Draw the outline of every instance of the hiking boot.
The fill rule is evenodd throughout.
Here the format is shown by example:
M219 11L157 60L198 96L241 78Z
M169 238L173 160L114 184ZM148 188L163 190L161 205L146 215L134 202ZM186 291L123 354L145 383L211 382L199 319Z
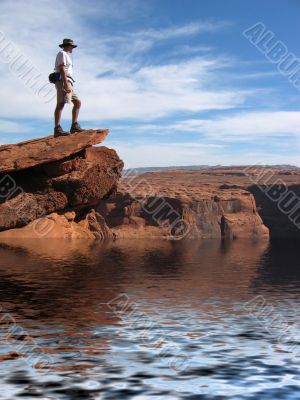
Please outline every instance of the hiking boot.
M63 131L62 127L59 125L55 127L54 130L54 137L64 136L68 136L69 134L69 132Z
M79 122L76 122L72 123L70 131L71 134L81 132L85 130L83 129L82 129L78 123Z

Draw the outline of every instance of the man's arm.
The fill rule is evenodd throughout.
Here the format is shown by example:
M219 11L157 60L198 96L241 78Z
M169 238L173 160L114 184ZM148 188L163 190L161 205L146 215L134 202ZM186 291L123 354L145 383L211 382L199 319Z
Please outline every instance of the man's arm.
M64 64L62 64L58 66L58 68L60 72L64 87L64 88L68 94L69 93L71 92L71 88L69 83L67 79L66 70L65 72Z

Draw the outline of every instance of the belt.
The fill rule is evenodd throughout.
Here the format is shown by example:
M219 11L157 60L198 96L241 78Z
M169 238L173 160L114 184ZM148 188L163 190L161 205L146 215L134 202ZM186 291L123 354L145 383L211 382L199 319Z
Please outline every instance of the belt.
M58 72L55 73L56 81L61 80L61 74ZM73 84L75 81L71 76L67 76L67 78L72 85L73 85Z

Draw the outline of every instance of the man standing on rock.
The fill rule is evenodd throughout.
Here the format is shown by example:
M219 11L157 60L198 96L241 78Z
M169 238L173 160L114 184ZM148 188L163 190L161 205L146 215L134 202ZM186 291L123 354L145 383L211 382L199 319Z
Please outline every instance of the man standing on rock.
M62 44L58 45L63 49L56 55L55 68L55 84L57 92L57 103L54 115L55 120L54 137L62 136L66 136L70 134L83 131L77 121L81 104L80 100L73 88L74 83L73 74L73 60L71 56L73 49L77 47L74 43L72 39L64 39ZM61 116L65 103L71 104L73 101L72 118L72 124L70 129L70 133L63 130L60 124Z

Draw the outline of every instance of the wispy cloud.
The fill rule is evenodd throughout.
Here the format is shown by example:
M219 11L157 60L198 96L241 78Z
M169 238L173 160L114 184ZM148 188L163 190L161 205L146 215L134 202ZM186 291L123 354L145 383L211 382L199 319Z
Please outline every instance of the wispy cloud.
M257 137L257 139L269 137L293 135L299 138L300 134L300 112L294 111L276 111L272 112L255 112L241 113L221 118L209 119L190 119L172 124L168 127L177 131L188 132L192 132L204 134L212 138L217 138L221 141L250 141Z
M134 168L144 166L151 166L156 165L160 166L177 165L205 164L208 159L207 154L219 153L224 146L209 144L203 144L195 142L191 143L157 143L149 144L135 143L134 146L131 144L125 144L114 142L110 142L110 145L117 149L118 153L121 154L125 161L125 168Z
M253 151L243 151L237 152L227 146L207 145L195 142L187 143L172 143L168 144L159 142L144 144L141 143L127 144L115 142L108 143L116 149L125 161L125 167L130 168L158 166L165 166L178 165L182 166L197 165L248 165L260 163L265 164L288 164L299 165L300 157L296 155L288 153L282 155L274 153L271 148L269 149Z
M171 26L167 28L159 29L151 29L139 31L130 35L136 37L148 38L158 40L168 40L180 37L190 36L206 32L216 32L221 30L231 25L230 21L214 21L216 22L208 21L199 21L190 23L180 26Z
M211 46L197 45L198 46L186 45L177 45L175 49L171 51L170 50L169 56L187 56L203 54L207 54L213 51L215 49Z
M24 124L24 123L17 122L5 119L0 119L0 132L9 133L13 133L26 132L30 131L30 130L29 126ZM1 138L1 143L3 142L3 138Z
M84 118L93 120L101 115L106 119L118 119L122 118L135 119L155 119L159 117L171 115L180 112L199 112L209 110L220 110L233 108L243 104L250 91L221 90L223 89L209 87L208 82L213 81L214 72L223 67L225 61L202 59L194 59L188 62L156 66L142 67L133 74L126 73L122 76L104 77L97 81L91 80L86 82L81 91L86 101L86 108L83 112Z

